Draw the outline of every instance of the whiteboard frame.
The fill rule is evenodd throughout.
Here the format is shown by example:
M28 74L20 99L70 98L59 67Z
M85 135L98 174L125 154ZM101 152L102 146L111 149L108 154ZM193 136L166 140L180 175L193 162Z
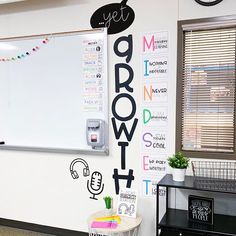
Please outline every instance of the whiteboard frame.
M107 83L104 83L104 91L105 95L104 108L105 133L104 138L105 136L105 143L103 149L90 149L92 150L82 149L59 148L41 147L28 146L6 145L7 144L0 145L0 150L26 151L40 152L59 153L77 154L96 155L109 155L109 115L108 110L109 98L108 87L109 89L108 76L108 51L107 28L100 28L96 29L84 30L75 31L61 32L32 35L24 36L8 37L0 38L0 41L13 40L11 41L22 39L32 39L46 36L50 35L55 36L62 36L78 34L78 35L98 33L104 33L103 43L105 47L104 48L104 68L103 66L104 74L104 79Z

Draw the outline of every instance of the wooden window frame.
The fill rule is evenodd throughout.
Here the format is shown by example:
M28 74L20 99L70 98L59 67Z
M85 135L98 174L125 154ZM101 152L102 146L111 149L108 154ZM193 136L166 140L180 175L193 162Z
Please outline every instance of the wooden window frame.
M176 138L175 145L176 152L180 151L187 156L191 158L219 159L230 160L236 159L236 122L234 128L234 153L219 152L215 152L211 151L210 152L202 151L188 151L182 150L182 109L183 103L182 99L183 91L183 82L182 78L183 72L183 65L184 43L184 33L183 26L189 25L200 24L216 24L220 22L225 23L229 22L231 25L236 25L236 15L231 16L217 17L190 20L178 21L178 26L177 49L177 69L176 92ZM234 101L234 120L236 116L236 107ZM235 22L231 24L230 22ZM235 99L236 101L236 96Z

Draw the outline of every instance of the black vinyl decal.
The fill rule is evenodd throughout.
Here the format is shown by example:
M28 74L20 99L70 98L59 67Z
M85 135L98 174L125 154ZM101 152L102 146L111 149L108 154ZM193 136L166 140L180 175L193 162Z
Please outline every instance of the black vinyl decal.
M108 28L108 34L115 34L123 31L127 29L133 22L135 18L135 14L132 8L127 5L126 5L128 0L122 0L122 2L120 3L114 3L103 6L95 11L92 16L90 20L91 27L94 28L101 28L105 27Z

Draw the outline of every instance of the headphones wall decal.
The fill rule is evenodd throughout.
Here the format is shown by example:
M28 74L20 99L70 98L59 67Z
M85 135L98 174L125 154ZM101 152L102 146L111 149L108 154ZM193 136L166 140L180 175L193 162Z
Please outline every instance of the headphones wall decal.
M70 165L70 172L73 179L78 179L79 177L79 175L77 171L75 170L74 169L74 165L79 162L83 164L86 167L83 170L83 176L86 177L90 175L90 172L88 164L86 161L80 158L76 158L78 159L73 160Z

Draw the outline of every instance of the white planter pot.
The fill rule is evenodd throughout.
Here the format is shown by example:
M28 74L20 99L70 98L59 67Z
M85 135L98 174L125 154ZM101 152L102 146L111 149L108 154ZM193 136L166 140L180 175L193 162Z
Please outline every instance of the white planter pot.
M104 211L104 215L107 216L112 216L114 213L112 208L108 209L106 208Z
M172 168L172 172L173 178L174 181L183 182L185 178L186 169L184 169Z

